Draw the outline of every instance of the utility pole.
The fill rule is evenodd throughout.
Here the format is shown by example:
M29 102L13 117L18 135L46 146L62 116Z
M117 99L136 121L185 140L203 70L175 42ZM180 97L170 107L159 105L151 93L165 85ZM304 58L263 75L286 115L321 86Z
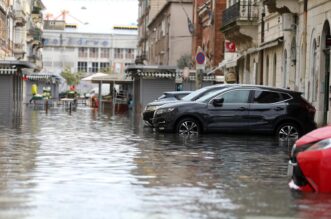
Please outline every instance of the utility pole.
M196 74L195 81L196 89L200 89L202 86L203 79L203 75L205 71L205 65L206 59L205 54L200 46L199 46L197 50L196 57Z

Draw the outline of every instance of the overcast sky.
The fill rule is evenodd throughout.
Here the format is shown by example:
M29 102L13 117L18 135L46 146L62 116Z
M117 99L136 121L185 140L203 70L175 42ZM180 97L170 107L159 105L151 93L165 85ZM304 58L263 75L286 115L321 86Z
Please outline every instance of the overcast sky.
M66 17L67 23L73 23L79 25L79 30L82 31L104 33L109 33L114 25L137 25L138 7L138 0L42 0L46 8L44 11L44 16L49 13L53 15L53 18L59 16L63 10L69 11L69 15ZM60 15L59 19L62 19Z

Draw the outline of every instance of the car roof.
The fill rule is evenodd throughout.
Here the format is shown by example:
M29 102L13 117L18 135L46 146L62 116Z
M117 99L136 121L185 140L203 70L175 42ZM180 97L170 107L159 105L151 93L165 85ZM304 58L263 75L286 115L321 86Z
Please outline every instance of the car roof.
M302 92L292 90L283 88L271 87L272 86L260 85L244 84L235 84L238 85L233 87L236 88L243 88L256 89L267 90L280 92L289 93L297 94L301 94Z
M193 91L165 91L167 92L163 92L163 94L172 94L174 95L179 94L188 94L192 92Z

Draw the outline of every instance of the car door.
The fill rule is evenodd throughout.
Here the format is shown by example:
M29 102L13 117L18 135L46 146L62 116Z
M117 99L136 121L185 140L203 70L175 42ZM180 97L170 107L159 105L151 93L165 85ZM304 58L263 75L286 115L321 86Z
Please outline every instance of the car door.
M276 91L272 91L266 90L260 89L262 90L254 90L253 95L252 103L250 107L249 114L249 118L251 126L251 130L256 131L272 132L274 128L276 122L278 118L286 113L287 106L287 102L283 101L282 93Z
M209 130L244 130L249 128L248 118L249 109L250 105L249 101L250 97L250 89L235 89L233 90L227 91L221 94L209 101L208 106L208 116L207 125Z

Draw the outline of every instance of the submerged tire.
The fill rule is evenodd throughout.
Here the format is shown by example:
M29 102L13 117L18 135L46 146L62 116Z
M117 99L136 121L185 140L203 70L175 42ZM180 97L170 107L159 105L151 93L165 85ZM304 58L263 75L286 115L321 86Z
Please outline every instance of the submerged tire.
M191 118L184 118L179 121L176 128L176 133L178 133L180 135L199 135L201 132L201 126L199 122L195 119Z
M301 134L300 129L297 124L293 123L284 123L280 125L279 125L277 129L276 134L279 140L284 141L293 141L297 140L300 136Z

